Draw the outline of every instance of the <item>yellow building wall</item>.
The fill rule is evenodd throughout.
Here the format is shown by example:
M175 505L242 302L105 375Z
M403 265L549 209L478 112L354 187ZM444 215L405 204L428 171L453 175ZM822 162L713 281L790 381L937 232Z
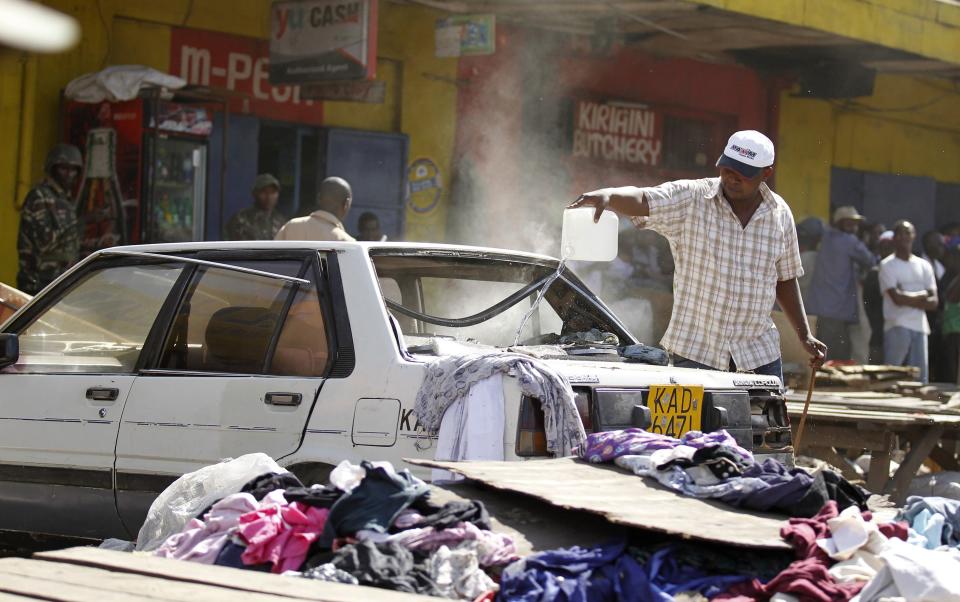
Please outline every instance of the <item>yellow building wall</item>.
M790 91L782 94L780 110L776 189L790 204L798 220L809 215L828 219L830 203L830 168L836 167L901 175L930 177L942 182L960 182L960 93L941 80L906 76L878 75L873 96L846 102L795 98Z
M693 0L698 4L707 5L719 9L827 32L888 47L895 48L955 64L960 63L960 46L956 29L960 26L960 3L953 0Z
M22 54L0 51L0 129L11 141L22 126L30 128L29 145L0 145L0 189L8 199L21 199L27 188L40 178L46 151L61 139L60 94L67 83L79 75L117 64L143 64L166 72L169 68L170 29L174 26L210 30L265 39L269 36L269 0L202 0L106 0L79 2L72 0L47 0L43 3L77 18L83 32L80 45L63 54L36 57L36 83L29 87L36 100L33 119L22 121L20 101L24 92ZM408 134L410 141L409 160L427 156L439 166L444 183L449 181L456 120L456 85L457 59L438 59L434 55L434 23L441 13L422 7L399 5L383 0L379 1L378 38L378 79L387 82L387 101L382 104L324 102L324 125ZM13 200L0 204L0 281L14 283L17 266L16 242L19 214ZM447 190L436 210L427 214L408 213L406 234L409 240L443 241L445 235ZM26 177L18 189L16 176L18 161L27 162Z

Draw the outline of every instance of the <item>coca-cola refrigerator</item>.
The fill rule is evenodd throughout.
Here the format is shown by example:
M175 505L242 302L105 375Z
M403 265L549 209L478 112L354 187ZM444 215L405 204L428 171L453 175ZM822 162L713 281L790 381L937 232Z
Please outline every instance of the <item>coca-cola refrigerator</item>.
M121 102L82 103L69 100L65 106L66 139L80 148L85 158L83 183L78 194L78 211L84 231L84 252L114 244L194 241L203 239L208 175L208 139L212 129L212 110L208 105L168 102L145 98Z

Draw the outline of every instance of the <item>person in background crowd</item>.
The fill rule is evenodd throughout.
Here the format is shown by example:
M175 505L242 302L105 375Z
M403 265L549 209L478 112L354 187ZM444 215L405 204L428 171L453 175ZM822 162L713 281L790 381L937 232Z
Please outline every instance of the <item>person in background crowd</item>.
M945 253L944 238L940 232L931 230L923 236L921 258L929 261L934 269L934 275L938 282L942 279L945 272L945 268L942 261Z
M346 232L342 222L349 212L352 202L352 189L347 181L338 177L328 177L321 182L316 205L317 209L307 216L292 219L283 226L277 234L276 240L348 241L356 240Z
M864 219L853 206L843 206L834 211L832 226L824 232L808 297L808 310L810 314L818 316L816 336L830 348L830 359L847 360L852 359L851 325L859 323L859 272L873 267L877 261L857 235L859 223Z
M266 173L257 176L252 190L254 204L238 212L227 224L226 233L228 240L273 240L277 233L286 221L285 217L279 213L276 209L280 191L280 183L273 175Z
M876 265L868 271L863 284L863 300L864 310L868 319L870 330L868 364L884 364L883 339L884 324L883 309L883 297L879 281L879 265ZM885 231L878 238L875 250L878 260L882 260L894 252L893 231Z
M922 242L922 252L920 257L928 261L933 267L940 303L936 309L927 312L927 317L930 328L930 334L928 338L928 361L930 369L930 377L932 382L946 382L943 377L943 372L949 371L943 360L941 335L942 329L943 298L946 284L944 277L946 270L944 264L945 250L944 237L940 232L933 230L923 235Z
M801 260L804 273L798 280L803 298L808 298L809 288L815 268L819 245L823 234L824 224L819 218L809 217L797 224L797 234Z
M357 240L362 241L383 242L387 241L387 237L382 231L380 221L376 214L368 211L360 215L358 223L359 229L359 233Z
M669 327L661 342L672 355L674 366L746 371L783 378L780 339L770 313L775 302L779 302L814 365L821 365L828 349L811 334L796 278L803 274L792 212L786 202L765 184L772 174L775 154L773 143L760 132L750 130L733 133L717 163L719 177L669 182L648 188L628 186L595 190L581 195L569 208L593 207L596 222L607 208L621 216L631 218L637 227L654 229L669 240L676 264L673 311Z
M939 231L943 236L944 240L946 241L953 238L960 238L960 222L949 222L940 227Z
M881 262L879 275L880 287L883 292L884 336L884 349L885 363L892 365L909 365L918 367L920 371L920 380L925 383L929 382L927 338L930 332L926 311L935 309L938 305L937 285L933 269L930 263L913 254L912 249L917 234L911 222L900 220L894 226L894 240L895 252Z
M943 293L942 298L943 306L941 338L942 346L942 371L939 382L960 383L960 336L960 251L954 238L946 248L944 257L945 273L942 283Z
M35 295L79 259L80 245L80 225L73 193L83 164L82 155L77 147L67 144L58 144L51 149L45 160L45 177L27 193L22 208L17 243L19 258L19 270L17 274L17 287L24 293Z
M879 259L879 241L882 234L888 231L885 225L881 223L865 222L861 224L858 237L871 252Z

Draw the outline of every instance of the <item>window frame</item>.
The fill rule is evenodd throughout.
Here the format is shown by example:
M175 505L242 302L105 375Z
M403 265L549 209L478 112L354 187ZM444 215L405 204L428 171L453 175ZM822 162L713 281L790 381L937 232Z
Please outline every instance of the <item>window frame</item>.
M218 250L176 254L214 262L251 261L272 261L293 260L302 262L297 277L309 280L317 293L326 330L329 358L323 374L311 376L272 374L267 372L272 365L273 357L290 309L299 291L299 287L293 288L283 303L280 319L271 338L260 373L240 372L223 372L166 368L161 366L165 345L172 332L177 315L191 292L195 274L203 265L188 265L189 277L185 278L175 298L169 296L163 310L165 320L159 324L149 339L152 344L149 357L142 355L145 360L140 372L145 375L158 376L180 376L260 378L312 378L321 379L343 377L352 372L354 357L349 323L343 326L337 316L346 314L339 278L333 276L333 265L337 267L337 276L339 272L334 253L313 250ZM345 334L350 344L346 350L341 343ZM342 311L338 307L337 298L341 300ZM337 374L338 366L341 373L346 372L342 376Z
M139 373L146 357L152 353L152 336L158 325L166 319L165 311L172 298L178 295L184 283L185 275L192 272L189 266L185 263L162 259L150 260L130 257L101 255L65 276L53 289L36 297L27 309L8 323L2 332L20 335L79 285L83 281L96 272L108 269L120 267L152 265L162 265L181 266L181 271L160 307L149 329L134 367L129 371L79 372L65 371L51 371L27 373L3 372L12 375L59 375L63 376L134 375Z

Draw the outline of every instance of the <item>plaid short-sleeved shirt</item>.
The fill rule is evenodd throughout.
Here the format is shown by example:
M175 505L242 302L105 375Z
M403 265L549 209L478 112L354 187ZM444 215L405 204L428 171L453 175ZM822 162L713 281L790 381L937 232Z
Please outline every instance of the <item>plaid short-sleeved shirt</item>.
M636 226L657 231L669 241L675 259L674 304L670 324L661 342L669 352L726 371L732 358L739 370L752 370L780 358L779 335L770 315L775 305L777 283L803 276L793 215L785 201L762 183L761 188L762 202L744 229L723 195L719 177L697 180L681 180L643 189L650 211L649 217L633 219Z

